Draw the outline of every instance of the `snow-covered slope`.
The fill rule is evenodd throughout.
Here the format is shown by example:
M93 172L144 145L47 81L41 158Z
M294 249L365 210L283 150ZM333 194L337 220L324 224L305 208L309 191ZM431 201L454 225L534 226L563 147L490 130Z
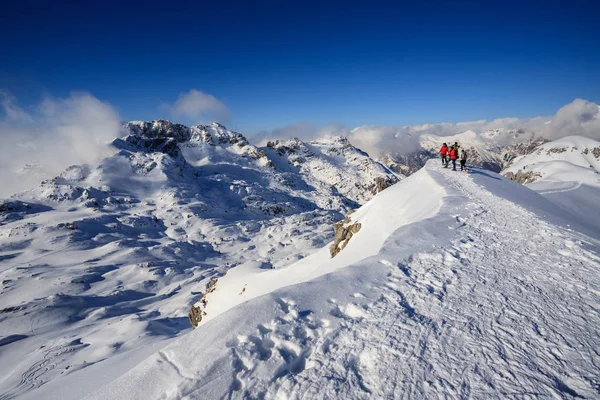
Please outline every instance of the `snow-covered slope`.
M527 184L529 188L535 190L549 200L576 215L591 227L600 226L600 210L598 205L600 200L600 142L580 136L571 136L542 145L532 153L525 156L516 158L511 166L501 173L506 176L520 183Z
M350 216L349 224L360 223L361 228L333 260L325 249L284 269L265 271L247 262L218 280L215 290L207 295L209 317L194 331L145 360L130 372L91 395L91 399L120 398L137 399L170 398L440 398L494 398L532 396L546 398L597 398L599 377L600 317L596 311L600 298L600 242L580 232L579 220L531 190L498 175L475 167L469 175L442 169L432 160L424 169L378 195ZM94 371L91 367L82 373L83 381L73 382L74 387L85 388ZM45 394L59 396L70 392L50 383Z
M267 152L248 143L244 137L218 124L190 127L163 121L127 123L128 136L114 141L115 155L96 163L70 167L59 176L0 203L0 389L1 400L30 393L34 397L45 397L34 390L42 386L64 387L64 379L72 375L77 381L93 366L95 385L111 380L174 338L192 329L187 314L209 282L236 265L252 261L264 269L281 268L309 255L333 239L333 223L374 195L380 189L398 180L391 172L339 139L323 145L323 152L314 151L308 164L300 170L280 156L269 158ZM81 398L84 392L69 392L68 397Z
M337 137L326 137L306 143L296 138L284 141L271 141L262 149L273 163L274 167L280 171L296 171L308 181L315 182L321 182L324 186L333 188L337 192L361 204L370 199L373 195L399 181L390 170L372 159L364 152L351 145L345 137Z
M510 177L522 183L531 183L539 180L582 183L600 187L600 142L595 140L579 136L570 136L544 144L528 155L516 158L510 167L503 171L503 175Z

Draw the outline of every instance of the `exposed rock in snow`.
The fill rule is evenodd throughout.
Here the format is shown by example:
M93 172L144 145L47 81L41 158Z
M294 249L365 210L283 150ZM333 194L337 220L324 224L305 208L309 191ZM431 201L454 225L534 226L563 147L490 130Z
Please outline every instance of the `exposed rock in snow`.
M23 395L35 388L71 375L78 377L93 365L106 365L105 379L112 379L171 340L189 331L192 325L203 324L218 304L210 298L217 293L214 283L241 264L256 263L258 269L276 271L305 258L318 249L326 248L333 238L333 224L349 211L371 199L378 192L399 180L397 176L340 137L308 144L298 143L295 152L256 148L243 136L217 124L189 127L164 121L128 123L124 128L129 134L113 141L114 155L97 162L69 167L62 174L0 203L0 292L3 302L0 323L1 370L0 399ZM236 301L256 289L242 287L235 292ZM296 156L304 158L302 166L292 165Z
M285 173L292 172L299 173L306 181L317 182L325 188L330 187L333 191L361 204L383 189L399 181L399 178L383 165L370 158L367 154L351 145L346 137L328 137L306 143L296 138L283 141L270 141L263 150L274 164L277 170Z
M189 313L189 317L191 325L195 328L199 325L206 313L204 310L208 303L208 295L216 290L216 286L219 278L212 278L208 283L198 302L192 306Z
M503 163L502 165L502 169L508 168L517 157L526 155L531 153L540 146L548 142L546 139L541 138L539 139L531 140L526 142L516 143L507 146L502 149L501 155Z
M329 246L331 257L333 258L341 251L345 248L352 236L360 230L361 226L360 222L351 223L351 220L348 215L344 220L337 222L334 226L334 238L333 243Z
M436 157L438 152L424 149L405 155L387 155L377 158L380 162L398 174L406 176L413 174L423 167L428 160Z
M600 187L600 142L579 136L571 136L543 144L527 155L515 158L511 166L503 171L503 175L526 184L542 180L566 182L577 182Z
M448 171L433 160L422 170L376 196L350 216L363 226L338 256L331 258L327 248L283 269L263 270L255 262L241 265L219 280L219 288L211 294L208 315L196 330L154 354L128 372L91 395L91 399L118 398L159 398L171 395L193 398L344 398L350 399L416 397L479 398L534 395L546 398L594 398L597 394L597 349L600 344L600 316L594 311L600 295L600 242L582 233L578 222L539 195L492 172L476 168L469 174Z
M532 183L542 178L543 176L540 172L528 171L519 170L515 173L508 171L504 172L503 175L510 179L515 181L521 184L525 184Z

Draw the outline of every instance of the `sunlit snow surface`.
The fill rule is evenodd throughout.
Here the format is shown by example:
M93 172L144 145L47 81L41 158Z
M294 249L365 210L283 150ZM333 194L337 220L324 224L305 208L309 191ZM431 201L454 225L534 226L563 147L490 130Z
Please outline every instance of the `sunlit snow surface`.
M597 164L584 149L598 145L580 137L546 144L540 152L515 160L515 168L536 168L544 177L527 188L483 169L471 169L469 174L442 169L439 160L369 200L374 179L390 177L389 171L339 137L307 143L294 139L259 149L217 124L190 129L194 138L178 144L179 152L160 141L115 141L118 153L98 164L71 167L60 176L1 204L0 226L0 399L60 399L297 398L413 398L600 397L600 318L597 312L600 296L600 221ZM335 220L366 201L350 218L362 226L342 252L331 260L328 248ZM186 314L213 278L218 280L199 328L192 331ZM459 138L468 147L468 134ZM569 151L556 152L557 144Z
M582 233L578 219L535 192L493 173L475 168L466 174L441 168L438 161L430 161L424 169L375 197L352 216L366 226L337 257L331 260L325 250L277 271L264 271L246 263L221 279L209 302L210 320L139 364L136 368L92 394L92 399L259 398L515 398L597 398L600 394L600 314L600 242ZM79 388L95 377L92 367L80 375ZM73 393L48 384L46 394ZM98 375L107 367L98 367Z
M559 206L566 212L574 215L592 231L600 225L600 142L595 140L579 136L570 136L543 145L530 154L515 159L513 164L503 172L531 172L537 175L536 181L527 185L530 188L541 194L547 199Z
M179 336L192 330L187 314L210 280L247 261L268 270L287 266L326 246L333 236L333 223L373 196L376 178L398 180L391 172L343 140L334 138L310 144L298 143L304 149L299 160L297 150L260 149L249 144L244 137L216 124L188 128L162 121L129 124L133 134L114 141L115 154L97 163L70 167L59 176L0 203L0 400L16 397L51 398L79 398L114 379ZM145 135L136 134L145 126Z

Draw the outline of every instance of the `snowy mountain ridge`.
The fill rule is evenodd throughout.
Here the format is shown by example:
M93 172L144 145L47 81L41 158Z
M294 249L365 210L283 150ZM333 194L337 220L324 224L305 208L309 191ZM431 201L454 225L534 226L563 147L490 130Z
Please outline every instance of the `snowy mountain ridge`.
M364 225L337 257L331 259L326 247L298 262L276 270L264 270L249 262L218 279L216 289L207 294L209 316L195 331L159 351L125 374L91 395L90 399L119 398L279 398L372 398L501 397L527 393L560 398L596 397L598 393L597 348L600 344L599 320L594 308L600 299L600 242L579 232L580 221L526 187L479 168L467 174L440 169L436 161L429 161L425 168L375 197L350 216L351 222Z
M332 241L334 223L387 185L397 182L397 176L340 137L309 144L297 141L298 152L282 151L282 146L259 148L249 143L245 137L218 124L190 127L163 121L128 123L124 128L128 135L113 140L114 154L100 161L67 168L62 174L0 203L0 297L0 343L2 376L0 399L29 395L39 396L37 388L69 376L78 376L92 366L111 365L105 379L111 380L173 339L191 330L188 312L211 280L222 276L237 265L252 261L264 269L277 269L303 258Z
M497 128L478 132L468 129L460 133L444 136L428 133L424 133L418 137L419 148L412 152L396 154L383 151L376 159L394 171L407 175L417 171L424 166L427 160L439 157L439 150L444 142L450 145L456 142L467 151L470 164L498 172L509 166L513 159L529 153L548 140L521 129L511 129Z
M529 118L502 118L490 121L483 120L470 122L429 124L410 126L365 126L353 128L350 138L395 171L414 172L424 165L425 155L437 156L442 143L452 144L457 142L468 151L471 164L498 172L508 167L514 158L528 154L541 144L568 136L580 136L598 140L600 136L600 105L581 99L576 100L560 108L553 116Z
M521 183L531 183L543 179L564 181L568 180L577 181L585 180L588 184L600 187L600 142L592 139L579 136L569 136L542 145L529 154L515 158L510 166L502 174ZM564 176L569 174L573 176Z
M437 159L404 180L339 136L305 142L298 139L273 141L262 147L253 146L246 138L217 124L191 127L158 121L128 123L126 136L114 140L115 154L98 162L68 168L61 175L0 203L0 295L4 304L0 310L0 399L161 398L337 397L356 398L487 396L526 392L550 396L593 397L597 390L596 358L592 350L600 345L599 323L592 308L600 301L600 226L592 218L598 197L583 184L574 188L560 181L561 195L538 193L485 169L471 168L468 174L441 169ZM543 157L595 157L595 147L574 137L563 152L548 144ZM334 224L343 229L354 227L332 258ZM463 145L488 145L479 135L467 134ZM192 331L187 314L197 308L197 329ZM427 135L430 144L440 139ZM533 142L522 141L525 150Z
M479 134L471 130L466 131L457 135L447 136L423 135L420 139L421 146L437 154L443 142L449 145L458 142L461 147L467 151L469 159L469 163L497 172L503 170L515 157L529 153L534 148L546 141L522 130L508 129L495 129L485 131Z
M501 173L505 176L522 184L543 195L547 199L571 214L577 215L591 231L600 224L600 213L598 207L598 199L600 199L600 142L589 138L578 136L570 136L543 144L529 154L516 158L510 166Z

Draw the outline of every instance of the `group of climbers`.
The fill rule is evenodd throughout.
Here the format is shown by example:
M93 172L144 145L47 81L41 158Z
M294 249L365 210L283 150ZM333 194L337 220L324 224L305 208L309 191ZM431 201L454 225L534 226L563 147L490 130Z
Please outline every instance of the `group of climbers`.
M448 164L452 161L453 170L456 171L456 160L460 159L460 171L467 171L466 166L467 154L464 149L461 150L459 145L456 141L454 144L449 147L444 142L440 150L440 154L442 159L442 164L444 168L448 168Z

